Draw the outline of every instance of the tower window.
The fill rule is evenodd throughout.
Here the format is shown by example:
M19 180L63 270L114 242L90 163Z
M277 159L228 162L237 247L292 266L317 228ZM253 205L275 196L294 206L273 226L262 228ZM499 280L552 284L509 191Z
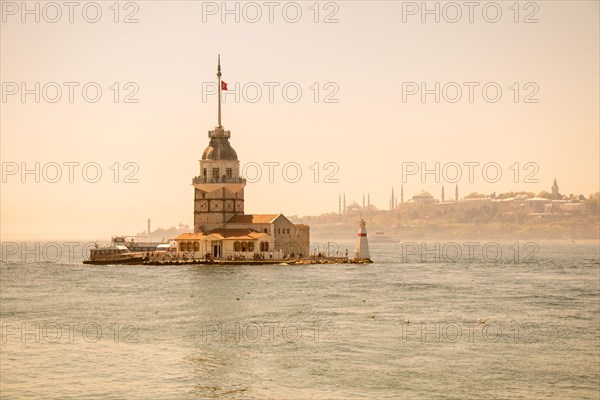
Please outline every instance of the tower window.
M218 179L219 177L219 168L213 168L212 174L212 178L214 179Z
M232 178L232 170L231 168L227 168L226 171L226 176L228 179Z
M207 175L207 168L204 168L203 171L203 175L206 179Z

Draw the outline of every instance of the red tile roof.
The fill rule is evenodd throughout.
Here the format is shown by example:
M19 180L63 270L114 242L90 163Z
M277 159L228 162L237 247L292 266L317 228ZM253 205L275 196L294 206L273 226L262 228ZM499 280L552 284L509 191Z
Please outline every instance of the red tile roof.
M215 229L205 233L183 233L176 237L175 240L202 240L211 237L215 240L221 240L225 239L232 240L250 240L259 239L266 236L271 237L267 234L258 232L248 229Z
M225 223L244 223L251 224L249 223L260 224L266 224L271 223L281 214L245 214L241 215L235 215Z

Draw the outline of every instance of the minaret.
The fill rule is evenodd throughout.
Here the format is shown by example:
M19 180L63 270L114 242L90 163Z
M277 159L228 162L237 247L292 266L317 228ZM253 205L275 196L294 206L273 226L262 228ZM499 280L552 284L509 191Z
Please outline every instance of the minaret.
M370 254L368 244L366 229L366 225L364 220L362 217L359 225L359 229L356 242L354 258L357 259L370 259Z
M392 186L391 194L392 200L391 209L394 210L395 210L396 207L395 206L396 202L394 194L394 189Z
M443 203L445 200L444 186L442 184L441 193L441 202Z
M343 199L343 212L346 213L346 199L345 194L344 192Z
M151 220L152 219L148 218L147 223L147 235L150 235L151 229Z
M195 189L194 202L194 233L207 232L213 229L222 228L224 223L237 214L244 214L244 188L246 184L246 180L240 176L237 154L229 142L231 133L223 128L221 118L221 69L219 56L217 69L218 87L218 123L214 130L208 132L209 143L204 152L200 161L200 175L193 178L192 183Z
M370 209L371 202L370 204L370 193L368 193L367 201L367 205Z
M459 199L458 184L456 184L455 191L455 202L458 202Z
M401 204L405 203L404 202L404 196L403 185L401 185Z
M363 192L362 201L362 210L366 209L365 208L365 196Z
M341 208L342 206L341 193L339 194L338 209L338 214L341 214L342 213Z

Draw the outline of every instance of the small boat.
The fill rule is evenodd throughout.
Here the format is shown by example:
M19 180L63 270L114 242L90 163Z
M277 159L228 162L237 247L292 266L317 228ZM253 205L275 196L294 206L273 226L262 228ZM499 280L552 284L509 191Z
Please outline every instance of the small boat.
M140 264L144 261L145 257L144 253L140 252L132 252L126 247L122 245L110 245L112 246L100 247L90 249L90 256L88 260L84 260L82 264L94 264L98 265L111 264Z
M390 236L386 236L383 232L379 231L374 233L373 236L369 236L368 238L369 242L374 243L396 243L400 241L396 238Z
M134 241L138 238L129 236L113 236L111 240L111 244L116 245L122 245L126 247L133 252L151 252L156 251L160 244L166 244L163 242L150 242L140 241L142 242Z

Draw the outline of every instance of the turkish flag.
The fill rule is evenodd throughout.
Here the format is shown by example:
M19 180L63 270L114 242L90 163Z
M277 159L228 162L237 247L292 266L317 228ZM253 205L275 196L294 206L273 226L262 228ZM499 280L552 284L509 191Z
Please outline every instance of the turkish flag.
M221 81L221 89L224 90L228 90L227 87L227 83L223 81Z

